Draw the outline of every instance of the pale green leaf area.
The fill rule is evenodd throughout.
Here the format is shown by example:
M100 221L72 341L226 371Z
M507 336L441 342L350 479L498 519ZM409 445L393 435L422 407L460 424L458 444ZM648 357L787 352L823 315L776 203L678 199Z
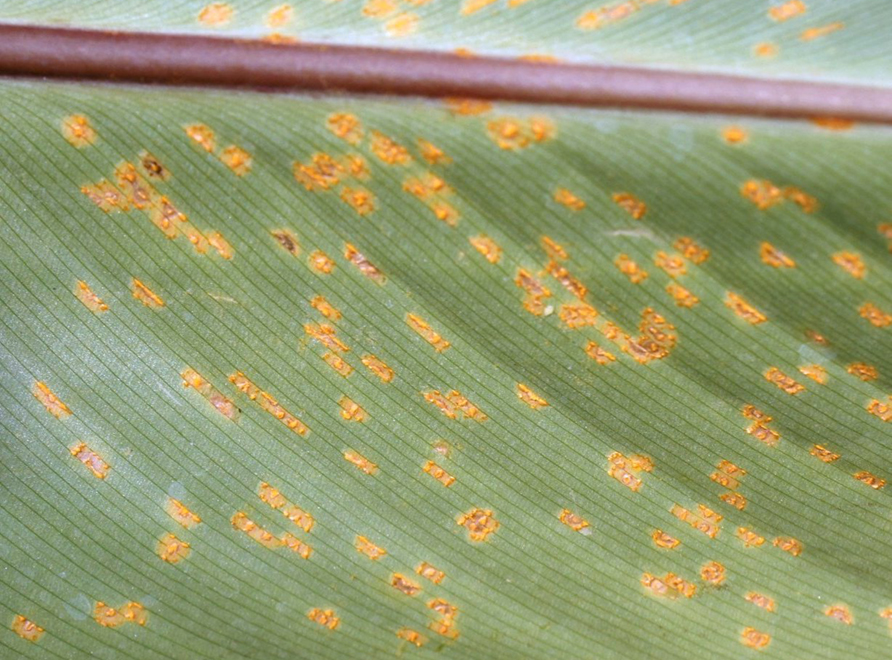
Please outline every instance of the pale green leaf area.
M892 604L889 487L876 490L852 477L861 470L892 479L892 426L866 410L892 393L892 327L875 327L858 314L865 301L892 313L892 253L877 226L890 220L890 130L865 126L831 132L810 123L500 105L481 116L458 116L435 102L5 82L0 93L0 439L0 656L12 658L819 658L886 657L892 652L889 624L878 612ZM234 258L198 254L183 236L169 241L142 211L105 214L79 191L146 149L171 171L170 181L152 183L202 231L219 230L233 247ZM640 364L596 328L569 329L559 320L560 306L576 300L549 274L540 240L546 235L566 248L568 270L590 289L587 299L607 319L636 336L641 310L652 306L677 328L678 345L663 359ZM292 175L292 165L317 153L364 155L378 209L361 217L332 191L307 191ZM653 261L685 235L712 252L676 280L701 299L692 309L678 307L664 289L672 281ZM322 360L325 348L305 334L303 324L327 322L309 301L320 293L344 315L334 326L354 372L346 380ZM501 117L550 117L557 135L514 151L500 149L486 134L486 123ZM425 203L403 191L404 179L431 170L455 190L447 199L461 214L456 228L436 219ZM237 144L253 155L253 169L242 179L188 138L182 126L198 121L213 128L220 146ZM790 200L761 211L739 192L750 178L797 187L819 199L820 208L808 215ZM294 433L227 381L240 370L311 428L305 438ZM268 549L230 524L238 510L275 535L290 532L314 548L307 561L287 548ZM456 389L485 412L489 420L448 419L421 392ZM607 456L614 451L653 459L637 493L610 476ZM268 482L317 520L308 534L259 499L258 484ZM146 626L103 627L92 619L96 601L115 607L138 601L148 612ZM180 379L191 366L242 410L233 422ZM514 277L525 268L553 292L541 317L525 311ZM669 571L697 586L693 597L659 597L641 585L642 575ZM747 471L736 490L748 500L743 512L718 499L728 490L709 478L723 459ZM693 511L702 503L724 517L713 539L669 513L675 503ZM368 146L372 129L390 136L415 155L408 165L385 165ZM75 112L87 116L99 135L94 145L76 149L60 133L61 119ZM475 543L455 518L477 507L491 510L501 527ZM774 448L747 434L746 403L771 415L780 440ZM367 136L353 147L325 129L328 115L354 112ZM428 628L439 616L426 605L437 597L457 606L453 640ZM167 532L192 545L190 555L174 565L161 560L156 545ZM769 319L752 326L724 305L727 291L739 293ZM82 440L111 466L100 481L68 450ZM345 242L355 245L388 279L377 285L344 257ZM452 344L440 354L405 323L414 312ZM56 420L30 392L43 381L73 412ZM184 530L164 511L168 496L179 500L203 520ZM841 250L860 254L868 274L857 280L830 259ZM86 281L110 309L94 314L74 295L77 280ZM23 641L9 626L18 614L46 629L37 643ZM415 145L420 136L444 150L452 163L427 166ZM483 233L504 250L500 263L490 264L468 241ZM777 269L759 260L763 240L787 254L797 266ZM131 277L142 281L167 303L152 309L131 296ZM634 285L612 262L628 253L650 276ZM806 387L792 396L762 377L773 366ZM367 422L344 421L337 402L346 394L368 411ZM649 205L637 221L611 200L628 191ZM394 369L394 381L385 384L360 362L370 352ZM300 239L301 255L289 255L269 233L286 227ZM318 248L337 262L329 276L309 268L306 255ZM588 205L575 213L552 199L557 187L568 188ZM332 631L307 618L314 608L333 609L341 624ZM589 521L591 534L577 533L558 518L565 507ZM711 560L727 569L720 587L703 582L699 570ZM772 636L761 652L740 643L747 626ZM388 550L375 562L354 548L357 534ZM342 457L352 448L380 467L367 476ZM432 459L457 479L448 489L421 468ZM523 382L550 405L534 411L516 395ZM846 372L858 360L877 368L880 378L866 382ZM733 123L748 130L748 141L731 146L720 132ZM439 585L414 573L422 560L446 572ZM601 366L583 351L592 340L617 359ZM674 550L658 549L650 537L657 528L681 541ZM399 572L422 587L413 597L390 586ZM804 550L796 557L772 544L777 536L797 538ZM766 539L760 547L745 547L737 527L747 527ZM852 626L824 614L835 603L849 606ZM418 649L395 635L406 626L428 640ZM816 443L842 456L830 465L809 454ZM749 591L774 598L774 613L745 600ZM814 363L827 369L822 385L797 370ZM450 443L448 458L433 450L438 439ZM807 338L808 329L826 337L826 347Z
M505 56L546 55L570 62L612 64L709 71L780 78L820 79L888 86L892 52L888 36L892 27L892 4L884 0L803 0L804 13L782 8L793 3L782 0L686 0L675 5L666 0L500 0L487 3L476 0L431 0L426 3L409 0L295 0L285 3L274 0L233 0L225 4L199 0L141 0L133 4L112 0L73 2L67 0L0 0L0 21L70 27L203 34L257 39L275 33L309 42L441 50L467 49L476 54ZM228 19L211 25L198 19L203 9L216 3L232 10ZM268 15L284 4L292 8L291 19L282 25L268 26ZM580 29L576 24L585 14L604 10L596 29ZM776 52L768 57L755 54L759 44L771 44ZM807 30L824 29L837 28L817 38L802 39ZM781 21L770 17L771 9L781 10Z

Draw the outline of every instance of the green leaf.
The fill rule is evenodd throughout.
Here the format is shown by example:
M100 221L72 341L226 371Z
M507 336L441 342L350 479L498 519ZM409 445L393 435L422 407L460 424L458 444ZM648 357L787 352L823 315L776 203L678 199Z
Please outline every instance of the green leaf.
M524 0L475 0L449 1L381 0L349 1L295 0L284 3L254 0L234 0L230 2L143 0L136 6L104 0L76 4L64 0L33 0L0 5L0 21L19 23L35 23L82 28L214 35L256 39L275 34L312 43L380 46L445 51L460 50L482 55L552 57L566 62L616 64L763 76L784 79L803 78L888 86L892 5L881 0L826 0L754 2L735 0ZM270 16L284 5L292 10L278 15L282 23L270 23Z
M35 644L5 628L0 640L7 657L446 657L463 658L740 657L745 628L771 635L765 658L881 656L892 642L883 609L892 605L888 491L852 478L862 472L889 479L892 372L892 285L886 164L892 151L890 130L866 125L838 132L805 122L506 105L469 117L436 102L6 81L0 96L0 259L2 460L0 464L0 622L22 616L46 630ZM142 175L153 191L144 209L105 213L83 192L149 151L170 174L166 181ZM328 189L307 190L292 173L319 153L364 158L369 178L346 177ZM323 322L334 328L352 372L346 379L322 359L328 350L305 327ZM243 531L239 511L281 541L286 533L313 548L308 560L287 547L267 547ZM571 277L589 289L584 299L600 312L594 326L568 329L562 306L578 304ZM710 252L702 262L692 250L674 279L654 262L684 236ZM316 521L308 532L261 500L265 482ZM641 583L671 572L697 588L691 597L659 595ZM188 218L172 240L151 220L163 196ZM132 601L145 608L145 626L111 615L108 628L94 620L97 601L122 611ZM362 123L363 139L351 145L326 127L336 113L351 113ZM713 539L680 517L700 504L723 516ZM499 526L478 542L457 520L477 510L488 510ZM75 147L63 135L63 122L75 115L87 117L96 141ZM195 251L186 228L225 238L233 255ZM189 544L188 557L169 563L158 543L168 533ZM374 211L361 216L341 195L361 187L374 195ZM374 130L404 146L412 160L377 155ZM56 418L33 394L41 382L71 411ZM250 155L251 169L240 177L224 163L229 144ZM186 530L167 511L172 497L199 516L202 522ZM751 181L778 192L762 210L740 192ZM387 280L377 282L344 255L353 244ZM622 335L659 337L646 364ZM747 472L728 487L710 478L724 460ZM860 279L833 261L842 251L857 254L867 271ZM650 275L636 285L614 263L622 253ZM538 299L514 283L522 269L552 293ZM217 140L207 152L183 129L201 122ZM772 367L805 388L792 395L764 377ZM469 240L487 235L502 251L493 264ZM366 421L347 421L339 402L346 395L364 409ZM77 297L82 280L109 309L95 312ZM330 275L311 268L307 257L319 249L335 261ZM451 162L426 163L418 138L440 147ZM751 324L727 305L729 291L753 305ZM374 354L395 372L386 383L361 361ZM156 308L133 297L134 278L165 302ZM285 411L246 386L253 400L229 380L240 371ZM613 200L623 192L647 205L639 219ZM647 307L665 317L658 327L678 341L639 325ZM307 616L316 608L333 611L340 624L332 631ZM376 561L356 550L358 535L388 551ZM301 254L294 256L271 234L285 229L296 235ZM700 300L682 308L665 289L675 283ZM343 315L328 321L310 302L320 294ZM709 561L724 566L724 581L713 585L700 574ZM200 374L215 390L181 386L186 368ZM439 585L414 572L423 561L446 573ZM544 236L569 254L549 269ZM425 399L454 390L467 398L440 404L454 419ZM343 457L356 451L378 467L368 475ZM586 204L577 212L554 200L564 188ZM430 460L456 479L448 487L423 469ZM303 437L276 418L286 411L309 428ZM428 179L420 199L405 189L431 172L449 187ZM391 586L396 573L421 587L415 596ZM586 353L591 341L616 358L601 365ZM427 640L418 650L395 634L405 627ZM560 519L565 508L590 524L578 532ZM773 613L745 600L750 592L773 598ZM673 550L656 547L655 529L681 541ZM851 611L851 626L825 613L837 603ZM729 144L722 132L733 125L746 130L745 141ZM435 217L437 201L454 209L454 226ZM774 418L761 424L742 414L748 404ZM744 527L765 541L748 548L738 530ZM827 464L814 455L816 444L841 457ZM459 613L445 616L429 604L445 599ZM734 493L746 498L743 511L719 498ZM240 410L234 420L214 390ZM431 325L413 332L409 313Z

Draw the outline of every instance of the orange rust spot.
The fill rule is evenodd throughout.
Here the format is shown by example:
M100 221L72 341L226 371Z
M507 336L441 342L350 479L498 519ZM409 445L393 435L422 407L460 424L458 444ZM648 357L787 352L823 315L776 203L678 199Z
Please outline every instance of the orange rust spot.
M189 543L179 540L175 535L168 533L161 537L157 545L157 552L160 558L166 562L171 563L177 563L187 557L191 551Z
M585 327L594 327L598 316L598 311L592 306L586 303L581 302L579 303L567 303L560 306L559 317L566 326L571 329L577 329Z
M837 265L857 279L863 279L867 270L865 265L860 255L856 253L845 251L832 254L832 261Z
M725 579L725 568L721 563L714 561L709 561L701 567L700 574L703 581L716 586L720 585Z
M447 488L455 482L455 477L451 475L433 461L428 460L423 467L423 471L429 474Z
M879 373L876 367L863 362L855 362L847 366L847 372L866 382L878 379Z
M853 617L847 605L841 604L835 604L827 607L824 611L825 615L846 625L852 625L853 621Z
M317 272L323 274L331 274L335 267L335 262L326 254L320 250L314 250L308 257L308 262L311 268Z
M430 207L437 219L452 227L457 226L460 215L459 211L453 207L450 203L442 200L436 200L430 203Z
M335 135L340 138L351 144L358 144L361 140L363 136L363 130L361 122L355 115L348 113L334 113L329 115L326 121L326 128Z
M338 626L341 620L337 617L332 609L312 608L307 615L308 619L318 624L331 630L335 630Z
M220 160L240 178L250 172L254 160L249 152L235 145L229 145L220 153Z
M776 44L769 42L763 42L756 45L753 50L754 54L759 57L768 58L775 57L778 53L780 49Z
M432 622L429 627L439 634L456 640L460 633L455 629L455 620L458 614L458 608L443 599L433 599L427 603L427 607L441 616L440 620Z
M699 244L689 237L680 237L673 243L673 247L681 252L684 257L688 259L693 263L699 265L708 260L710 256L710 251Z
M613 201L630 215L633 219L638 220L642 219L647 210L647 205L642 201L632 194L627 192L613 193Z
M416 596L421 590L421 586L399 573L393 573L391 577L391 586L408 596Z
M378 466L354 450L348 450L343 453L344 459L356 466L361 471L368 475L372 475L376 474L378 470Z
M776 537L773 542L773 545L790 554L795 557L800 555L803 549L801 542L791 537Z
M355 546L358 552L365 555L375 562L387 554L387 551L382 547L375 544L365 537L357 535L355 541Z
M552 260L548 263L546 268L549 274L553 277L570 293L574 296L580 299L584 299L588 291L586 286L576 278L572 276L568 270L563 266Z
M741 412L743 416L749 419L763 423L769 423L774 419L751 404L746 404Z
M880 478L873 474L867 471L860 471L852 475L855 479L867 485L876 490L882 489L886 483L885 479Z
M88 447L83 441L68 450L71 454L86 466L94 476L100 479L106 479L110 470L110 466L97 454Z
M457 517L457 522L460 526L464 526L468 531L470 541L481 542L485 540L489 534L493 533L499 528L500 524L493 516L493 512L487 509L475 508Z
M444 339L440 334L433 330L429 324L415 314L407 313L406 317L406 321L410 328L418 334L430 344L431 344L437 353L447 350L450 346L450 342Z
M149 178L163 181L167 181L170 177L170 171L161 163L157 157L146 151L139 152L139 164L141 169Z
M538 410L547 407L549 404L544 398L535 393L526 385L519 383L516 386L516 393L519 399L535 410Z
M277 28L285 26L293 20L294 15L294 11L292 6L288 4L282 4L270 10L265 16L264 22L267 27L272 28Z
M702 504L697 504L698 512L695 513L675 503L670 510L671 514L685 522L695 529L703 533L711 538L715 538L720 531L720 522L724 517Z
M473 14L494 3L497 0L463 0L463 2L460 11L461 15L467 16Z
M408 628L401 628L396 633L397 637L413 644L417 647L421 647L427 640L416 631Z
M423 159L433 165L452 163L452 159L441 149L427 140L422 138L417 138L417 145Z
M214 132L208 125L200 124L195 124L187 125L183 127L188 137L197 145L209 153L214 151L216 147L216 136Z
M146 306L152 308L159 308L165 306L165 302L143 283L139 280L134 278L131 283L132 285L132 293L133 297L141 302Z
M648 277L648 273L639 267L639 265L626 254L619 254L614 261L614 264L623 274L627 276L632 283L639 284Z
M372 131L370 148L375 155L383 162L390 165L403 165L409 163L412 159L407 149L389 137L378 131Z
M796 266L795 261L782 251L778 249L770 243L766 242L762 242L760 246L760 257L762 262L775 268L793 268Z
M279 490L273 487L268 482L261 482L258 488L258 497L272 508L278 510L290 521L302 529L306 532L310 532L315 523L313 516L296 505L291 503L281 494Z
M812 213L819 208L818 200L814 197L795 187L788 186L784 188L784 196L798 205L806 213Z
M585 534L590 533L590 523L578 514L568 509L563 509L559 515L560 521L575 531L584 533Z
M368 419L368 414L361 406L347 396L342 396L339 402L340 409L340 414L342 418L348 421L363 422Z
M447 395L443 395L437 390L434 390L422 393L426 401L434 405L445 415L451 419L455 419L460 416L480 422L486 421L488 418L478 407L473 404L465 397L455 390L450 391Z
M627 18L636 12L640 9L639 3L635 0L626 0L626 1L611 5L608 5L595 10L591 10L584 13L576 20L576 25L579 29L586 30L595 30L610 25Z
M828 378L827 373L825 368L816 364L804 365L799 367L799 371L808 377L820 384L826 384Z
M181 372L184 388L192 387L197 391L220 413L229 419L233 420L237 419L239 411L232 401L226 397L193 369L187 368Z
M770 181L766 180L759 181L755 180L748 180L741 186L740 191L741 195L753 203L760 210L765 210L782 202L783 198L782 191Z
M740 144L748 140L748 134L746 130L737 126L727 126L722 131L722 136L725 141L730 144Z
M449 110L454 114L466 116L471 116L483 114L492 110L492 103L488 101L475 99L463 98L446 98L445 102Z
M637 454L633 454L627 457L618 452L613 452L607 457L608 463L608 474L615 479L633 491L638 491L643 483L640 477L642 472L652 472L653 468L653 462L649 457Z
M29 619L21 615L16 615L12 620L11 629L20 637L30 642L37 642L44 633L44 628L39 626Z
M601 365L606 365L616 360L615 356L601 347L594 341L589 341L585 348L585 351L588 356L593 359Z
M377 19L382 19L395 13L399 7L397 0L366 0L362 10L362 14L367 17Z
M320 342L325 347L333 351L340 352L347 352L351 349L337 337L335 328L327 324L308 323L304 325L305 334Z
M207 241L218 253L223 259L229 260L233 258L233 251L231 246L225 238L217 231L211 231L206 235Z
M316 295L310 302L312 307L314 308L327 318L333 321L337 321L341 319L341 313L334 306L330 304L324 296L320 295Z
M862 305L859 309L859 313L861 317L867 320L876 327L886 327L892 324L892 314L887 313L882 310L873 303L867 302Z
M783 4L769 8L768 13L770 18L778 22L782 22L805 13L807 9L803 0L789 0Z
M128 212L130 209L130 203L126 196L120 190L107 180L103 179L97 183L80 187L81 192L85 195L101 210L106 213L117 212Z
M745 547L758 547L764 544L765 539L750 529L745 527L738 527L736 535L744 544Z
M762 632L752 627L746 627L741 633L741 643L749 648L762 649L769 645L771 641L771 635L768 633Z
M374 355L369 354L362 357L362 363L383 382L388 383L392 381L394 377L394 371L385 363Z
M651 536L655 545L661 548L669 549L673 549L679 546L681 542L677 539L659 529L655 529Z
M360 273L367 277L378 284L385 284L386 278L382 272L376 267L353 245L349 243L345 243L345 249L344 256L359 269Z
M201 523L201 518L186 507L183 503L176 499L168 497L166 505L166 511L171 518L186 529L190 529Z
M739 479L743 478L747 473L747 471L726 460L722 460L717 467L717 471L710 475L711 480L728 489L734 490L739 487Z
M393 37L402 37L412 34L417 31L420 20L417 14L410 12L404 12L385 22L384 29L388 36Z
M445 577L445 573L443 571L436 568L427 562L421 562L416 568L416 573L436 584L440 584Z
M94 620L101 625L107 627L117 627L127 623L133 623L141 626L145 626L147 622L148 614L140 603L136 602L130 602L118 609L107 606L104 602L98 601L95 605L93 615Z
M842 22L834 22L825 25L806 29L800 35L800 40L805 41L809 41L826 36L844 28L845 24Z
M687 273L687 267L682 256L677 254L670 255L663 251L658 251L655 256L654 260L654 264L666 272L670 277L674 278L683 275Z
M641 584L653 594L659 596L673 598L680 595L690 598L694 596L696 592L696 585L683 579L671 572L667 573L662 579L646 572L642 575Z
M363 216L373 213L376 207L374 194L363 188L356 188L344 187L341 191L340 198L357 212L358 215Z
M756 325L766 321L767 317L738 294L728 291L725 300L725 305L729 308L739 317L751 324Z
M747 500L742 494L735 492L730 492L719 495L719 499L720 499L727 504L739 510L744 510L747 504Z
M621 347L623 351L627 352L638 362L643 364L653 360L657 360L665 358L675 346L678 337L674 326L661 315L651 308L647 308L642 311L639 329L642 335L634 339L626 336Z
M240 371L230 375L229 380L237 389L247 395L252 401L256 401L262 409L274 417L297 434L303 436L309 432L308 427L286 410L269 394L261 390Z
M303 185L308 191L328 190L335 186L346 176L344 166L327 153L317 153L312 156L311 164L304 164L297 161L293 163L293 173L295 180Z
M840 459L840 454L832 452L824 446L815 444L810 450L810 454L818 458L825 463L830 463Z
M746 430L747 433L753 436L762 443L772 447L776 447L780 439L780 434L776 431L768 427L766 423L761 421L754 421Z
M797 382L791 377L786 375L775 367L771 367L763 374L766 380L772 383L785 392L792 395L798 394L805 390L804 386Z
M566 188L558 188L554 194L554 200L558 203L568 208L573 211L580 211L584 209L586 205L584 201Z
M97 138L97 134L90 121L86 116L77 114L68 116L62 119L61 124L61 128L63 136L71 145L77 148L82 148L93 144Z
M551 260L560 261L567 260L569 257L564 247L559 244L548 236L542 236L540 242L547 255Z
M686 288L674 282L667 284L665 291L673 298L677 306L686 308L690 308L699 303L699 298Z
M49 388L44 382L39 381L35 381L31 391L33 395L47 410L51 414L59 420L70 415L71 411Z

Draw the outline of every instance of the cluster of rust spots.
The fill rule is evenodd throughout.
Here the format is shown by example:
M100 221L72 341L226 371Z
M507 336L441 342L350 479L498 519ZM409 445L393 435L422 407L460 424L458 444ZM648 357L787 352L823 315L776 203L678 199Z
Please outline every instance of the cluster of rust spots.
M455 481L455 477L431 460L428 460L422 468L424 472L430 475L444 486L449 488Z
M257 543L269 549L287 548L304 559L309 559L313 551L311 547L290 533L286 532L279 537L259 526L256 522L252 520L242 511L238 511L231 517L231 523L234 529L244 533Z
M723 516L702 504L697 504L697 513L675 504L671 507L670 511L675 517L687 523L693 528L701 532L711 538L715 538L720 531L720 523L723 518Z
M736 314L740 318L754 326L767 321L767 316L752 305L737 293L730 291L726 293L725 305Z
M663 251L658 251L655 256L654 260L654 264L665 272L670 277L674 279L687 273L687 266L683 257L679 254L669 254Z
M131 282L131 291L133 298L139 301L147 307L157 309L165 306L164 300L139 279L133 278Z
M340 620L332 609L312 608L307 614L307 618L321 626L330 630L336 630L340 623Z
M645 472L652 472L654 467L652 459L646 456L639 454L633 454L629 456L625 456L618 452L613 452L607 457L608 465L608 474L612 477L631 490L637 492L640 488L642 484L641 474Z
M361 359L362 364L365 366L384 383L388 383L392 381L395 375L395 371L379 358L371 354L366 354Z
M852 476L857 480L876 490L882 489L886 485L886 480L879 477L868 471L859 471Z
M306 435L309 431L307 426L283 407L267 392L263 391L241 372L237 371L229 376L229 381L241 392L245 394L253 401L257 402L262 409L274 417L291 430L301 436Z
M486 421L488 417L481 409L472 403L457 390L452 390L447 394L443 394L437 390L433 390L426 392L422 392L424 399L440 410L442 414L451 419L456 419L461 418L474 420L480 422Z
M872 302L866 302L858 310L861 317L868 321L872 325L879 328L884 328L892 325L892 313L885 312Z
M200 375L192 368L185 368L181 374L184 388L193 388L203 396L211 405L214 409L225 417L233 421L238 418L239 410L231 400L226 397L207 380Z
M590 523L580 515L568 509L564 509L560 512L559 517L560 521L574 531L580 532L587 535L591 533Z
M636 220L641 220L647 212L647 204L633 194L626 192L613 193L612 199L618 206Z
M348 155L338 159L326 153L315 153L306 164L298 161L293 164L293 173L297 182L302 184L308 191L327 191L339 187L339 197L356 211L358 215L363 216L372 213L376 207L375 195L370 191L359 186L351 187L343 183L351 178L362 179L368 177L368 166L360 155Z
M223 258L228 260L233 258L233 248L218 231L201 232L188 221L188 217L165 195L161 194L149 180L164 182L169 178L169 171L152 155L143 151L138 167L129 162L123 162L114 169L113 183L106 179L82 187L80 191L105 213L118 212L129 213L132 209L144 212L152 223L169 239L174 239L181 235L185 236L199 254L204 254L212 247Z
M550 289L544 285L541 281L525 269L519 267L514 281L517 287L523 290L526 294L523 303L524 308L532 314L539 316L544 315L546 307L543 300L552 296Z
M396 633L397 637L410 643L417 647L423 646L427 640L419 633L413 629L405 628L400 628Z
M406 192L424 203L432 212L437 219L451 227L457 226L460 216L459 212L447 199L453 192L452 188L439 176L430 172L425 172L419 175L411 176L404 180L402 188Z
M764 537L758 534L749 528L741 526L737 528L736 536L741 540L746 548L755 547L759 547L763 545L765 541Z
M751 421L750 425L746 428L746 432L754 437L761 442L771 447L776 447L780 440L780 433L768 426L773 420L773 418L751 404L746 404L741 412L743 416Z
M792 395L796 395L806 390L804 386L791 377L785 374L776 367L770 367L764 373L764 378L769 382L773 384L786 393Z
M368 258L353 245L349 243L345 243L344 257L358 269L360 273L377 284L381 285L386 282L386 278L380 270L368 260Z
M810 214L817 210L819 206L817 199L794 186L788 186L781 188L768 180L757 180L753 179L745 182L740 188L740 192L743 197L751 202L760 210L766 210L788 200L798 205L803 212Z
M103 602L99 601L94 605L93 617L96 622L105 627L115 628L128 623L142 626L146 625L148 618L148 613L140 603L131 601L118 608L114 608L107 605Z
M578 17L575 23L576 27L582 30L594 30L615 24L631 16L637 12L642 8L639 0L626 0L587 11Z
M75 288L75 294L82 304L94 313L102 313L108 311L108 305L96 294L93 291L87 283L83 281L77 281Z
M675 327L660 314L651 308L647 308L642 311L639 327L640 336L633 338L626 336L622 345L622 350L630 355L638 362L642 364L655 360L659 360L668 356L677 343L678 337Z
M665 576L661 578L646 572L642 575L641 582L642 586L651 594L662 597L673 598L680 596L687 598L692 598L696 592L696 585L691 582L686 580L671 572L667 572Z
M416 567L415 572L422 577L436 584L440 584L445 578L445 572L426 562L422 562Z
M501 149L511 151L523 150L533 145L547 141L555 136L556 130L553 123L546 117L534 117L524 120L508 117L501 117L489 121L486 126L487 136Z
M290 502L282 495L280 491L266 482L261 482L258 488L258 498L273 509L280 511L285 518L307 533L311 531L315 523L314 517L296 504Z
M520 383L516 384L516 393L519 399L534 410L539 410L549 406L548 402L542 397L530 389L527 385Z
M234 144L218 149L216 135L212 128L204 124L191 124L183 127L186 134L198 147L207 152L214 155L237 176L242 177L251 171L253 164L253 159L250 153L244 149Z
M451 639L455 639L459 637L459 633L456 627L456 619L458 615L458 608L454 605L441 598L430 600L426 606L439 616L438 620L432 621L429 625L430 629L438 634Z
M590 340L587 344L584 350L587 356L596 361L600 365L605 366L617 360L616 357L611 353L599 345L594 340Z
M680 540L659 529L657 529L652 532L651 537L652 541L657 547L669 550L675 549L677 547L681 544Z
M839 459L841 455L838 453L833 452L822 445L814 444L810 451L811 455L826 463L831 463Z
M157 544L157 553L163 561L174 564L179 562L187 558L191 551L191 547L189 543L181 540L171 533L167 533L160 538Z
M99 456L96 452L89 448L85 442L80 442L69 450L72 456L78 460L97 478L104 479L108 476L110 469L109 464Z
M349 352L350 348L337 336L337 330L332 326L327 324L307 323L304 326L305 334L309 337L318 342L327 349L340 353Z
M400 573L393 573L391 577L391 586L398 591L408 596L415 596L422 590L420 585Z
M792 537L778 536L773 540L773 545L783 551L797 558L803 551L803 546L801 542Z
M589 304L584 302L577 303L566 303L562 304L559 310L559 318L568 329L580 329L586 327L595 327L599 313L596 308Z
M354 450L348 450L343 453L343 458L352 464L362 472L368 475L375 475L378 471L378 466L362 455Z
M459 525L465 527L468 532L468 536L471 541L478 542L485 541L488 536L493 533L500 527L500 523L493 517L493 513L490 509L474 508L467 512L458 516L456 520Z
M618 255L614 261L614 264L620 272L626 276L634 284L639 284L648 278L648 273L643 269L630 257L627 254L623 253Z
M867 268L861 256L857 253L846 251L841 251L832 255L833 262L853 277L857 279L863 279L867 272Z
M62 419L72 414L69 408L43 381L35 381L31 391L33 395L46 409L51 414L58 419Z
M740 481L748 472L727 460L722 460L717 466L715 471L710 476L711 480L729 490L719 495L719 499L739 510L744 510L747 503L745 496L738 492Z
M883 402L878 399L873 399L868 403L866 408L869 413L884 422L888 422L892 421L892 394L888 398L888 402Z
M311 268L318 273L323 274L331 274L335 266L335 262L327 254L320 250L314 250L308 257L308 262Z
M93 144L97 138L97 134L89 119L85 115L76 114L64 117L61 122L61 128L63 137L73 146L80 149Z
M44 633L44 628L39 626L31 620L22 615L15 615L11 624L11 628L18 636L27 641L32 642L37 642Z
M165 508L166 512L173 520L186 529L191 529L201 523L201 518L187 507L180 501L171 497L168 497Z
M808 365L804 365L799 367L800 372L819 384L826 384L828 377L827 371L823 366L816 364L812 364Z
M387 555L386 549L377 545L364 536L357 535L355 539L355 547L358 552L365 555L372 561L376 561Z
M416 33L421 20L417 13L401 9L401 0L366 0L361 11L364 17L382 22L382 31L391 38L400 38ZM403 0L403 4L413 5L424 4L418 0Z

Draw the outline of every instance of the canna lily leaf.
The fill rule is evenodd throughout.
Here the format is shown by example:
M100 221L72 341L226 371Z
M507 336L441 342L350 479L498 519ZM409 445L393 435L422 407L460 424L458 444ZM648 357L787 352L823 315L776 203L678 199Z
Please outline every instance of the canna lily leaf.
M0 95L0 388L1 656L32 658L377 658L850 657L883 655L892 643L892 562L885 551L892 438L892 220L883 167L892 152L889 128L828 119L796 121L449 100L439 101L5 80ZM812 51L764 66L736 47L764 29L745 27L768 10L734 7L727 47L700 58L712 28L702 3L639 3L639 13L613 26L555 41L554 9L534 0L510 10L494 3L462 19L455 4L418 5L419 31L400 43L518 55L550 43L589 62L633 61L624 39L678 23L703 41L636 48L635 63L882 84L882 7L851 2L837 51ZM78 9L48 2L0 8L3 20L196 33L197 4L148 5L139 25L103 2ZM380 23L368 22L355 4L335 3L314 12L295 4L302 37L334 43L383 43ZM259 37L265 6L235 5L230 36ZM832 19L841 9L813 1L808 19ZM441 14L444 26L449 42L428 39ZM483 42L497 23L511 39Z

